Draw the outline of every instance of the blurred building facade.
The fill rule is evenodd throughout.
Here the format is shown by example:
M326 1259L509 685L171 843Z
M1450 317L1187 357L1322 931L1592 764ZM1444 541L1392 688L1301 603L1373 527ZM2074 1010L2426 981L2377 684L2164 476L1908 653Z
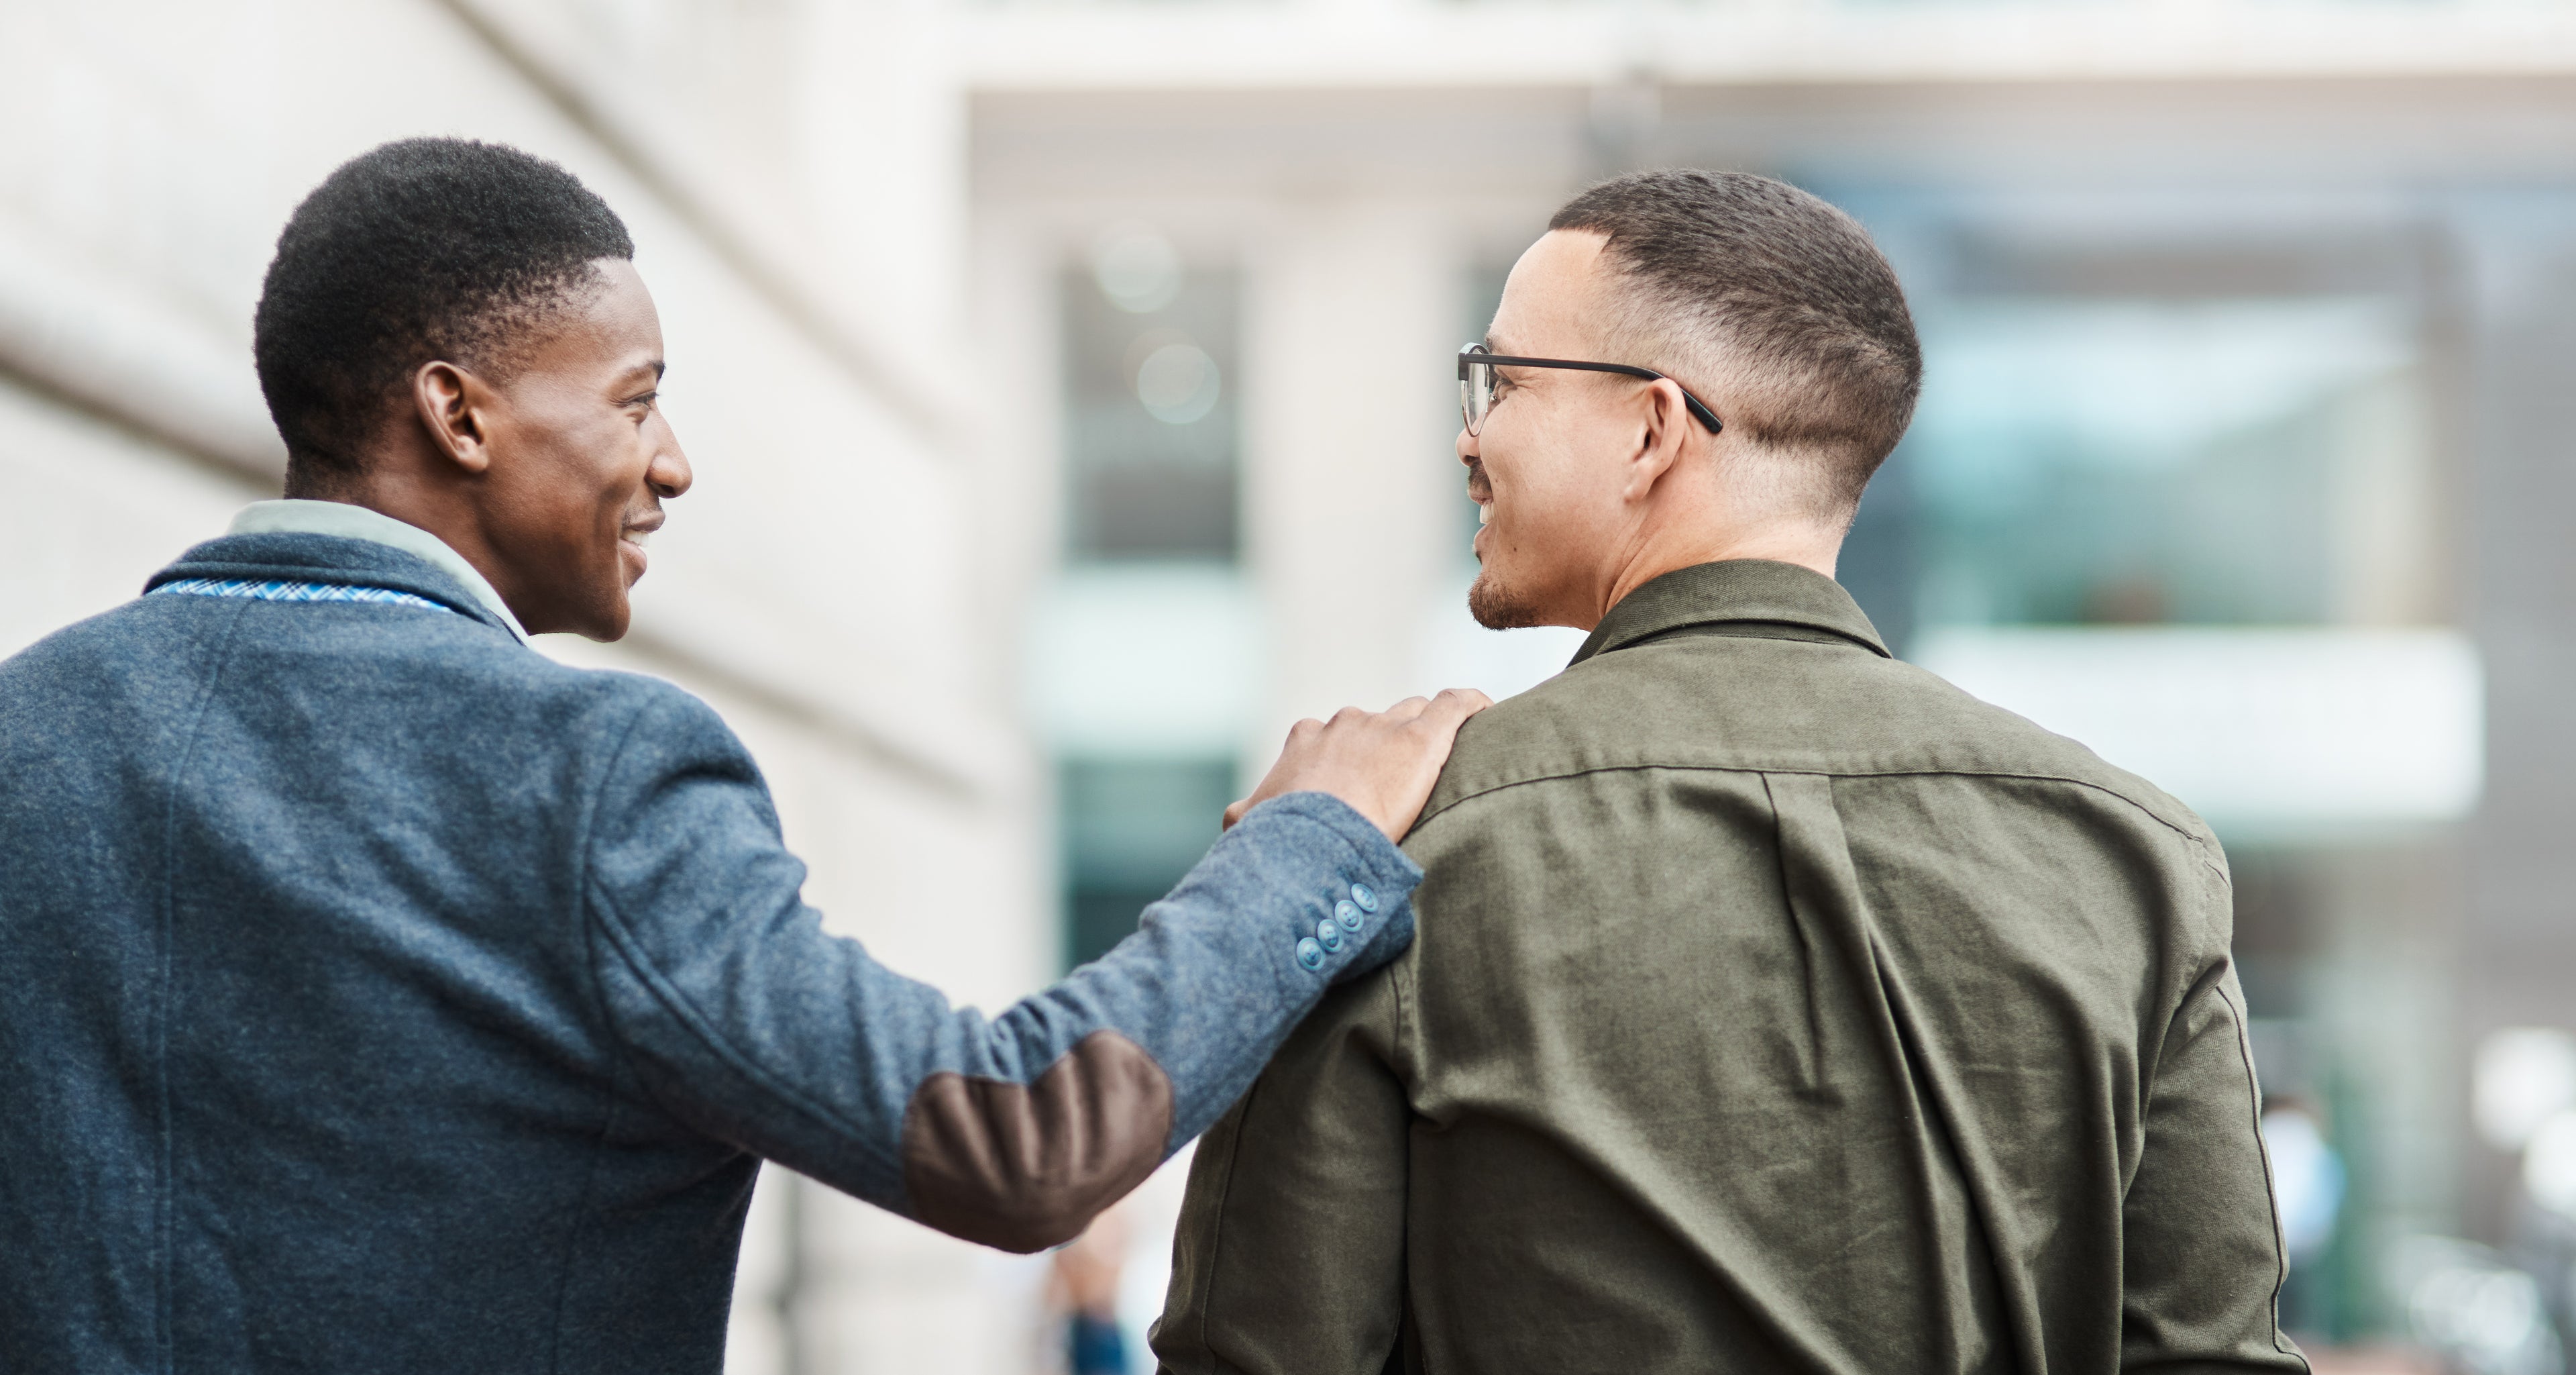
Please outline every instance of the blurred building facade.
M1 4L0 329L0 461L12 477L0 649L107 606L274 481L278 462L247 363L248 312L276 227L330 165L387 137L449 132L511 141L572 166L629 217L671 341L670 411L700 475L660 542L629 643L548 651L669 676L719 706L769 771L816 905L898 967L990 1007L1110 943L1215 834L1215 816L1297 717L1461 683L1511 692L1554 672L1579 636L1476 630L1462 612L1474 518L1453 456L1455 349L1483 332L1507 265L1575 188L1627 167L1688 164L1781 174L1850 208L1880 237L1913 293L1931 370L1921 419L1864 504L1843 577L1901 652L2154 778L2217 823L2238 873L2240 954L2283 1169L2302 1169L2292 1323L2317 1339L2437 1345L2478 1369L2557 1369L2576 1189L2576 974L2562 803L2576 760L2561 687L2576 670L2576 467L2576 17L2519 0L2421 3L1342 0L378 0ZM1045 1369L1039 1268L956 1245L771 1173L746 1250L732 1364L743 1372ZM1159 1298L1149 1224L1126 1292L1139 1320Z
M674 507L622 645L542 636L540 649L576 662L663 675L708 699L746 740L770 779L791 846L811 865L806 898L894 966L993 1007L1051 976L1055 941L1042 777L1016 723L1006 624L1014 614L977 517L978 455L960 354L962 131L926 123L898 18L729 6L466 5L411 1L57 5L0 1L0 317L0 466L14 491L0 507L0 647L9 650L136 594L149 573L277 487L283 462L249 366L250 313L276 234L295 203L338 162L387 139L430 133L501 140L562 162L604 195L630 223L670 346L665 407L697 470L697 487ZM743 1370L1026 1369L1038 1274L771 1171L756 1202L734 1325L734 1360Z
M2570 1306L2563 1226L2529 1184L2547 1111L2501 1134L2472 1125L2472 1061L2497 1040L2569 1025L2576 960L2552 829L2575 739L2554 705L2576 605L2563 521L2576 255L2576 28L2556 9L2499 5L1558 5L1320 0L1291 6L995 5L960 11L957 59L970 94L978 333L1032 435L1057 435L1053 497L1032 502L1034 535L1058 539L1058 574L1034 602L1033 702L1071 800L1096 777L1254 768L1294 717L1463 682L1508 692L1554 670L1571 644L1546 632L1478 633L1460 609L1472 522L1452 455L1451 352L1482 333L1507 266L1572 190L1619 169L1681 164L1767 171L1822 193L1866 222L1905 276L1925 335L1930 376L1920 420L1864 504L1842 575L1901 652L2158 780L2217 824L2238 873L2238 946L2297 1261L2285 1313L2318 1346L2397 1345L2471 1369L2556 1369ZM1240 493L1232 548L1102 547L1082 523L1109 454L1088 416L1111 360L1145 416L1173 322L1122 300L1159 260L1172 292L1229 283L1236 309L1200 347L1241 409L1227 483ZM1124 850L1070 810L1061 829L1070 955L1097 947L1134 904L1090 905L1084 877ZM1177 784L1161 869L1166 878L1205 834L1204 813ZM1137 669L1179 651L1212 672L1148 682Z

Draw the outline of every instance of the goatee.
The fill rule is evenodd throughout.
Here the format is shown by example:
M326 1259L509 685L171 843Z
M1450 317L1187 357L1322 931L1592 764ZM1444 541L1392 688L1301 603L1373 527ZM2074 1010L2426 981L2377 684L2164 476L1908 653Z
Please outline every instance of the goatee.
M1496 630L1531 627L1540 624L1537 609L1530 602L1499 582L1490 571L1481 572L1468 591L1467 605L1472 617L1483 627Z

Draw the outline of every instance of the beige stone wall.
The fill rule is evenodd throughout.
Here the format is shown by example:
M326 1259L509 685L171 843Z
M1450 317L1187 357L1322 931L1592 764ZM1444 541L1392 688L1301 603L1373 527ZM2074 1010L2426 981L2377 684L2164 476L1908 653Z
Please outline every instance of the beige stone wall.
M918 85L859 98L810 31L814 15L772 6L765 29L722 7L688 11L706 23L661 35L659 52L630 52L601 36L634 31L593 5L512 6L508 26L429 0L43 4L0 2L0 291L0 652L135 595L147 574L274 487L280 460L249 365L250 313L274 236L297 199L337 162L391 137L438 133L502 140L563 162L609 199L631 226L669 341L668 410L698 473L696 490L674 505L625 645L539 641L559 658L663 675L710 700L743 737L769 776L791 844L811 865L806 898L891 966L997 1008L1053 972L1036 782L1009 705L1007 630L992 616L977 557L970 435L939 395L954 374L955 290L906 243L954 243L954 220L936 214L961 166L930 114L907 122L898 102L928 100ZM809 1187L787 1191L770 1180L747 1247L734 1368L755 1372L911 1369L1022 1371L1031 1363L1028 1268ZM734 109L681 141L580 94L605 71L703 95L665 119ZM589 65L550 68L556 40L572 41ZM777 1321L776 1293L794 1281L794 1324ZM835 225L871 222L865 241L837 242ZM684 58L723 69L697 86ZM819 42L867 49L847 27Z

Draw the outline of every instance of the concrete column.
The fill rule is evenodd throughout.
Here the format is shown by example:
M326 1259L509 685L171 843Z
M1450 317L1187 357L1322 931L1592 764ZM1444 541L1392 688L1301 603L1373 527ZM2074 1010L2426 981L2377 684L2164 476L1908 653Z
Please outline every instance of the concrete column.
M1446 594L1456 543L1455 494L1463 477L1451 451L1459 268L1438 222L1408 206L1320 204L1286 214L1247 250L1244 361L1247 565L1265 602L1271 636L1271 688L1245 764L1257 773L1272 758L1289 723L1352 703L1374 708L1439 685L1418 681L1416 646L1431 599Z
M952 56L938 0L867 0L866 4L807 0L797 13L807 38L803 52L793 56L800 96L794 129L804 188L826 245L832 274L852 289L861 329L961 397L968 389L956 380L964 326L967 243L967 92Z

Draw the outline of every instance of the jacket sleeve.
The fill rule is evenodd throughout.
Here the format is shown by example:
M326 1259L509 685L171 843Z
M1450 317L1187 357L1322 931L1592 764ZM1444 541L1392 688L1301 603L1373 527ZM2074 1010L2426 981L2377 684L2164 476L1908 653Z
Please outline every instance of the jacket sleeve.
M1192 1163L1165 1310L1150 1342L1166 1375L1380 1375L1396 1351L1403 1311L1410 1107L1398 1066L1401 1002L1394 967L1337 988L1293 1034L1247 1095L1200 1144Z
M1288 1031L1337 980L1379 965L1411 941L1410 894L1421 872L1365 818L1323 793L1270 800L1241 820L1167 898L1146 908L1140 930L1098 961L990 1018L877 964L856 941L828 934L799 896L805 867L784 849L768 793L748 755L702 702L656 684L608 766L589 820L584 885L591 959L609 1031L654 1099L690 1126L952 1235L1016 1251L1067 1241L1238 1098Z
M2215 933L2165 1032L2145 1093L2143 1144L2124 1204L2122 1369L2136 1372L2307 1371L2307 1361L2277 1329L2277 1298L2287 1267L2259 1125L2260 1106L2238 982L2226 950L2229 927L2225 882L2215 877Z

